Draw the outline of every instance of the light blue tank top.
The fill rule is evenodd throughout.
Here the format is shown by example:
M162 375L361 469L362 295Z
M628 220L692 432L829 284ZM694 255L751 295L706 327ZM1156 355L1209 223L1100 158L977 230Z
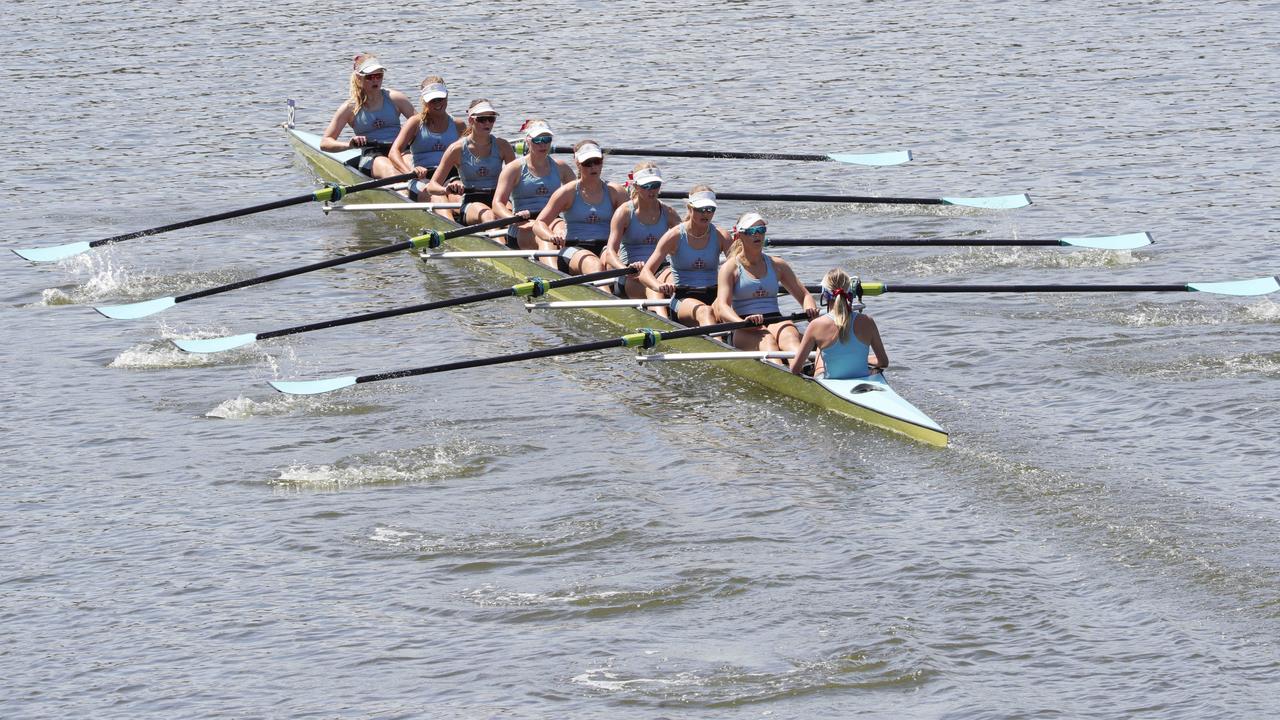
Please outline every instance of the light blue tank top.
M750 275L739 260L733 294L733 308L737 314L744 317L754 314L766 314L779 312L778 295L779 284L772 259L765 254L766 274L761 278L755 278Z
M413 153L413 165L429 168L437 167L446 149L460 137L454 119L450 116L447 128L441 133L434 133L427 126L425 121L421 122L410 148Z
M825 370L824 377L834 379L842 379L866 377L871 373L868 362L869 347L857 338L852 329L859 313L855 312L851 313L849 338L844 344L838 339L828 347L821 350Z
M472 143L469 137L463 144L461 150L461 159L459 165L459 176L467 192L477 192L492 191L496 188L497 180L502 168L502 162L495 139L490 141L490 149L488 155L482 158L473 154L471 150Z
M400 119L399 112L390 98L388 90L381 90L382 98L382 106L376 113L364 108L355 113L352 122L353 131L357 135L362 135L371 140L382 142L389 142L394 141L400 130Z
M690 245L688 237L688 223L683 223L680 227L675 253L668 256L673 273L673 284L696 287L712 287L717 284L720 254L719 245L719 236L714 224L710 224L705 248L695 249Z
M545 176L534 175L528 164L528 157L520 158L521 168L520 176L511 196L511 200L514 212L528 210L535 215L543 209L549 200L550 196L561 184L558 164L554 160L550 161L550 172Z
M630 215L629 224L621 240L619 258L625 265L637 262L646 262L652 254L657 242L666 231L668 219L667 213L668 209L663 205L657 221L649 225L642 223L638 218L635 203L629 201Z
M581 192L581 181L574 190L573 204L561 215L566 224L566 241L596 241L607 240L610 232L610 222L614 211L611 194L607 184L603 184L603 195L600 201L594 204L587 202Z

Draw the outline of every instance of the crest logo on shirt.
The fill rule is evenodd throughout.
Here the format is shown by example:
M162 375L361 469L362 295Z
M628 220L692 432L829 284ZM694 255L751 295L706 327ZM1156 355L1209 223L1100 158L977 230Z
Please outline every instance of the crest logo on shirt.
M593 210L588 215L586 218L586 223L599 223L601 219L599 215Z
M375 118L372 125L373 129L380 129L389 126L387 122L380 118Z
M445 149L445 146L441 142L437 140L432 146L431 151L441 151Z
M752 293L752 297L761 298L765 297L769 294L762 288L758 288Z
M488 173L487 167L483 166L479 166L476 170L476 175L480 177L485 177Z
M537 195L548 195L549 191L546 185L538 185L537 190Z
M707 267L707 263L701 258L696 258L692 265L692 269L704 269Z
M658 238L652 234L648 234L644 239L645 244L656 244Z

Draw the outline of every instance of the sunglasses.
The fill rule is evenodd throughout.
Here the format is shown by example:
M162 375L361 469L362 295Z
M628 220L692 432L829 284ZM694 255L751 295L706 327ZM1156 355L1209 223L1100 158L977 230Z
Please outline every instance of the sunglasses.
M598 167L602 166L602 159L598 158L594 158L585 161L580 164L584 167Z
M763 226L754 226L740 230L741 233L750 236L761 236L765 235L767 231L767 227L762 225Z
M369 74L361 76L366 80L383 80L384 74L380 72L377 73Z
M542 145L546 145L552 143L552 136L548 135L541 135L530 140L533 144Z
M704 214L713 214L717 211L715 207L706 207L704 208L691 208L695 211Z
M473 116L473 121L477 123L491 124L496 122L496 116L487 115L485 116Z
M662 182L652 181L642 184L638 184L638 187L644 190L657 190L661 188Z

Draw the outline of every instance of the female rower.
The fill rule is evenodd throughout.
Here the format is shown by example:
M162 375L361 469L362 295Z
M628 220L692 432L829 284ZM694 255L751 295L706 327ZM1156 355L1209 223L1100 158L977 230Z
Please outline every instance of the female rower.
M734 230L734 242L718 274L718 290L714 307L720 322L752 321L757 324L762 323L764 314L779 313L778 294L779 286L783 287L799 302L810 320L817 316L818 310L813 299L787 263L778 257L765 254L763 249L767 228L765 220L755 212L748 212L740 218ZM738 330L733 333L733 345L740 350L782 351L795 352L799 348L801 336L791 321L779 321L765 325Z
M658 200L658 196L663 181L657 165L650 161L642 161L633 168L628 185L631 189L631 198L616 209L611 220L609 239L602 258L606 266L612 269L621 269L630 266L640 270L653 253L659 239L669 230L680 223L678 212ZM619 279L615 284L615 294L635 299L659 299L664 297L655 290L651 290L639 281L637 276L629 276L625 280ZM660 314L666 315L666 308L660 308ZM666 279L664 273L657 278L661 281Z
M792 363L791 372L801 374L808 355L816 346L819 350L819 361L814 376L841 379L865 377L888 367L889 360L881 340L877 325L871 317L854 310L854 295L850 277L842 269L834 268L827 273L822 283L822 301L829 311L808 324L797 352L798 361Z
M380 144L394 142L400 129L400 118L414 115L412 104L402 92L382 89L385 67L371 54L355 55L349 98L336 111L321 138L320 149L327 152L338 152L352 148L365 148L357 160L352 163L362 172L376 178L387 177L396 173L396 167L387 156L388 147ZM349 125L355 134L345 142L337 139L342 129ZM372 143L379 143L377 147L365 147Z
M466 126L464 122L453 117L447 111L448 91L442 77L429 75L421 84L422 109L403 124L389 151L389 158L399 173L414 172L419 176L409 183L409 198L422 202L459 202L462 198L443 193L436 195L430 194L428 181L438 166L446 149L459 139ZM453 214L448 211L437 211L448 218Z
M688 213L685 220L662 236L640 272L638 280L650 289L672 299L668 310L684 325L710 325L716 321L712 305L717 294L717 278L721 255L729 250L732 240L728 233L712 224L711 220L717 208L715 194L708 185L696 185L691 190L687 201ZM658 279L657 274L664 260L670 263L669 279L664 282Z
M574 146L574 158L579 178L563 185L554 192L534 223L532 228L540 248L561 251L555 264L563 271L576 274L597 273L604 268L600 257L608 240L611 220L616 209L626 201L625 191L619 186L605 182L602 178L603 152L595 140L582 140Z
M547 204L553 192L562 185L573 180L573 171L566 165L550 157L553 133L544 120L533 119L525 122L521 129L524 135L527 155L507 163L500 173L493 200L492 210L498 218L505 218L522 211L529 211L535 218ZM537 249L531 221L508 227L507 244L514 249Z
M470 104L466 129L461 138L446 149L428 185L428 192L433 196L462 196L462 206L457 216L465 226L497 219L492 207L497 182L504 164L515 160L514 150L507 140L492 136L498 114L487 99L476 99Z

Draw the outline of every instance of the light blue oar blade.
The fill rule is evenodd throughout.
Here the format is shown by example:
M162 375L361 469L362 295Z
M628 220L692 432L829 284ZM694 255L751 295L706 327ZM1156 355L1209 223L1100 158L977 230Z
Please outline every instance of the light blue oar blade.
M912 160L912 155L910 151L893 151L889 152L864 154L830 154L826 156L831 160L837 162L870 166L891 166L905 163Z
M946 197L942 198L945 204L985 209L1014 209L1024 207L1031 204L1031 198L1026 194L1015 195L965 198L953 197Z
M1236 296L1254 296L1268 294L1280 290L1280 276L1273 276L1247 280L1203 283L1188 283L1187 288L1194 291Z
M348 376L310 381L268 381L271 386L282 393L300 395L320 394L344 388L356 384L357 380L356 376Z
M255 342L257 338L256 334L250 333L223 337L200 339L172 339L173 344L182 350L192 353L216 353L232 349Z
M1151 244L1153 240L1148 232L1110 236L1090 237L1064 237L1059 240L1060 244L1067 246L1107 250L1131 250Z
M54 262L86 252L91 249L89 242L78 242L62 245L37 248L12 249L14 253L29 261L43 263Z
M175 297L165 297L136 303L120 305L94 307L96 311L109 318L116 319L137 319L161 312L176 304Z

